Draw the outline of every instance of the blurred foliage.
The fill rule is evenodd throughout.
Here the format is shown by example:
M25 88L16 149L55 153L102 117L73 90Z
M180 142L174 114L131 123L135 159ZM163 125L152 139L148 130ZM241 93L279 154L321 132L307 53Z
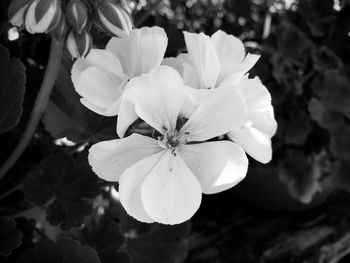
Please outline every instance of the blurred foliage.
M243 0L124 0L129 6L138 27L145 25L158 25L164 27L169 37L167 56L175 56L186 48L181 30L211 34L219 28L242 39L250 52L262 54L261 58L250 74L260 77L271 93L279 128L273 140L274 158L270 164L264 167L252 160L248 177L242 184L251 201L255 198L261 201L260 205L270 209L287 209L301 203L309 203L321 196L321 201L329 193L337 189L350 190L350 183L350 5L350 1L315 0ZM0 183L0 254L8 257L0 257L1 262L57 262L63 257L69 262L180 262L186 258L191 227L190 221L174 227L139 223L128 216L120 205L115 195L115 185L98 180L88 167L86 158L88 146L97 141L115 138L115 119L99 116L88 110L79 103L79 97L74 91L69 75L71 62L65 57L44 117L31 143L18 163ZM42 78L49 48L49 41L47 35L30 35L20 30L11 32L19 36L10 42L9 33L13 28L7 22L6 11L9 0L0 1L0 43L9 50L10 57L5 47L0 46L0 80L2 88L0 98L7 104L1 104L3 116L0 120L1 162L3 162L16 144L26 124ZM218 195L215 203L203 202L202 209L194 218L194 222L200 222L217 207L217 201L225 201L231 193L225 193L222 198ZM95 47L103 47L109 38L94 30L94 43ZM23 73L26 75L25 94ZM8 80L15 75L13 83ZM8 105L13 105L10 112Z

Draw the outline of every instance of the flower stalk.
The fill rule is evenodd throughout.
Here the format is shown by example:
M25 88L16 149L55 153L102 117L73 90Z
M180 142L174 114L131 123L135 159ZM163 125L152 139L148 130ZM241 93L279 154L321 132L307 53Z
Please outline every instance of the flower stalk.
M14 150L6 161L0 169L0 181L4 176L8 172L18 159L24 151L29 143L32 137L35 132L48 101L56 79L61 63L63 52L63 42L59 41L52 37L49 58L47 66L43 80L38 94L28 123L24 133L21 138L18 144Z

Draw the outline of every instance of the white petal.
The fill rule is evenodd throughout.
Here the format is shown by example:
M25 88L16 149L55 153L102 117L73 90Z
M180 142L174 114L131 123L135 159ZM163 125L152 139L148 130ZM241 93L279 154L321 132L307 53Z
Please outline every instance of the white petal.
M241 72L244 73L248 72L252 67L256 64L260 57L260 55L259 55L248 53L243 61L241 65Z
M230 131L235 127L241 127L247 120L246 111L246 107L239 93L234 90L224 90L211 98L203 102L196 110L191 117L180 130L180 134L187 134L188 138L188 141L204 141L226 133Z
M121 91L119 87L121 86L122 82L117 78L113 75L101 69L94 67L89 67L80 74L76 82L75 88L78 94L83 97L91 103L98 107L106 109L110 107L115 103L116 103L121 95Z
M190 219L199 208L201 201L201 189L200 184L181 158L180 156L175 156L169 151L166 152L147 176L142 185L141 190L141 196L142 202L147 213L151 218L160 223L167 224L178 224Z
M232 140L238 144L253 158L258 161L262 163L268 163L272 158L272 153L271 140L269 137L253 127L245 126L241 128L231 131L228 135Z
M119 60L115 55L110 52L105 50L95 49L91 49L88 55L84 58L82 57L77 59L77 60L73 65L71 73L73 84L76 84L77 79L82 72L90 66L94 66L109 72L115 75L122 80L125 80L126 77L124 73Z
M109 117L114 116L115 116L118 114L120 106L120 99L119 99L114 103L110 106L106 108L102 108L97 106L93 104L88 100L84 98L81 98L80 101L85 107L96 113L100 115Z
M156 221L150 217L145 210L141 198L141 188L142 184L146 177L148 175L158 162L160 158L164 155L164 152L160 152L141 160L125 171L121 176L119 182L119 191L121 204L122 204L128 214L141 222L150 223Z
M183 81L177 71L172 68L165 66L160 66L150 74L145 74L140 77L132 79L127 85L125 92L125 98L135 105L135 109L138 116L161 133L163 133L167 130L172 131L175 129L177 118L182 107L186 94L185 94Z
M125 133L130 125L135 121L138 117L136 113L134 104L130 103L130 102L123 98L122 97L117 122L117 133L120 138L124 137Z
M118 181L120 176L124 170L130 167L140 160L163 150L159 145L157 141L151 138L137 134L132 134L132 135L123 139L119 139L99 142L99 143L93 145L90 149L88 159L93 171L101 178L107 181Z
M248 79L248 78L245 79L237 85L247 105L248 113L261 110L264 110L271 105L271 96L269 92L266 88L261 82L259 78L255 77L257 78L252 79Z
M218 141L214 142L210 142L197 144L182 145L179 151L180 155L201 184L202 192L208 194L217 193L228 189L239 183L246 175L248 166L248 160L242 148L235 143L228 141Z
M215 49L221 65L220 80L224 79L231 73L238 71L245 56L245 48L241 40L220 30L211 36L211 41Z
M182 76L183 74L183 64L182 60L177 57L172 57L168 58L164 58L161 64L162 65L168 66L173 68L174 69Z
M202 33L198 34L186 32L184 32L185 41L189 56L190 56L192 64L197 71L199 78L201 82L200 88L214 88L218 79L220 72L220 64L215 49L210 40L210 38Z
M108 43L105 49L112 53L118 58L121 63L122 68L124 73L128 75L129 77L130 73L130 72L129 51L128 53L129 45L129 40L130 42L129 36L126 36L122 38L112 37Z
M266 108L258 111L250 112L248 115L248 119L252 122L252 126L256 128L267 135L267 136L271 138L276 132L277 130L277 123L274 116L274 111L272 105L268 105Z

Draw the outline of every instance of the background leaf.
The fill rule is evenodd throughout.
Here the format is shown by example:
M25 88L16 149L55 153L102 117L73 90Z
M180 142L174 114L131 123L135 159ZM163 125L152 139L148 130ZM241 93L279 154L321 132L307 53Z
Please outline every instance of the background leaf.
M22 234L21 232L15 229L16 224L15 223L15 222L7 217L0 217L0 256L6 256L10 255L12 249L16 248L17 247L21 244Z
M69 239L62 239L56 242L46 241L39 243L29 250L23 255L19 261L19 263L64 263L100 263L100 261L95 250L88 246L83 246L77 241Z
M74 227L79 227L83 222L84 218L92 212L92 206L89 200L95 197L99 194L99 188L97 184L97 177L86 163L78 163L64 154L57 154L59 155L50 156L44 159L39 165L39 169L28 174L24 181L24 185L23 189L26 199L38 206L44 206L47 214L47 220L53 225L60 225L62 229L68 229Z
M22 113L22 105L25 89L25 69L22 63L18 59L9 57L9 53L6 47L5 47L0 44L0 110L1 113L0 118L0 134L16 126L19 120Z

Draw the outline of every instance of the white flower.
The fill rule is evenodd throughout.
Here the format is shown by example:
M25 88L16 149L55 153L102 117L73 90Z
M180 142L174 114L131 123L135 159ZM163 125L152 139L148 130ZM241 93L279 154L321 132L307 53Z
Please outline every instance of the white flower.
M89 155L89 162L96 174L103 179L110 181L119 181L120 201L128 213L139 221L148 222L157 222L165 224L177 224L190 219L199 207L201 202L201 193L212 194L231 188L244 178L247 172L248 160L242 148L236 143L229 141L205 141L228 132L234 127L238 128L243 124L246 118L246 109L240 94L234 90L229 90L220 93L202 103L193 113L188 120L182 127L178 127L177 121L186 97L183 80L175 70L166 66L161 66L150 74L145 74L130 81L126 88L125 97L134 105L137 115L159 132L155 139L134 133L126 138L97 143L91 147Z
M167 39L164 29L157 27L145 27L132 30L129 35L122 38L112 38L107 45L106 50L92 49L86 58L80 58L74 64L72 70L72 80L76 90L81 97L81 103L91 110L99 114L106 116L113 116L118 115L118 120L117 131L119 136L123 137L126 130L137 118L134 108L130 103L123 98L123 91L128 80L145 73L149 73L160 65L165 53L167 43Z
M181 54L176 58L170 58L164 59L163 64L171 66L177 70L183 77L186 85L193 87L187 89L190 98L195 105L199 105L207 99L223 90L230 89L236 90L241 93L246 105L248 113L246 121L240 128L234 129L228 134L230 138L242 146L247 153L259 162L266 163L270 161L272 157L271 138L275 133L277 128L277 124L274 117L274 113L269 92L258 78L252 79L248 79L246 73L252 68L259 58L259 55L254 55L249 53L246 55L243 43L237 38L222 31L218 31L210 37L202 33L198 34L184 32L185 40L188 53Z

